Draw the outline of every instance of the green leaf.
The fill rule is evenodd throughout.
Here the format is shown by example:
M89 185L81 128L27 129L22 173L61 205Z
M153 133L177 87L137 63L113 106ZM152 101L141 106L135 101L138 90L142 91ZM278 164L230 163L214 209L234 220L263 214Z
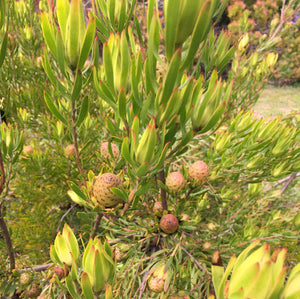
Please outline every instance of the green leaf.
M76 121L75 126L78 127L80 126L87 116L89 111L89 97L87 96L85 96L81 104L81 105L78 117Z
M109 37L110 33L109 29L107 27L103 21L101 17L100 20L97 16L96 19L96 26L98 30L97 31L98 34L97 35L103 45L106 42L108 37Z
M107 126L109 131L112 136L115 136L116 134L116 129L115 129L116 127L114 123L113 123L109 117L106 118L107 124Z
M44 38L45 41L50 50L55 57L57 52L56 48L56 45L55 41L56 39L54 35L52 26L50 24L48 17L45 12L42 12L41 15L41 25Z
M57 50L56 54L58 65L63 75L65 76L65 50L63 41L61 33L62 32L58 30L60 29L57 29L56 40L56 50Z
M70 5L69 0L58 0L56 1L57 11L57 16L60 29L62 36L62 37L64 44L66 40L67 26L70 8Z
M147 18L147 32L150 32L150 26L153 19L154 6L156 1L154 0L150 0L148 1Z
M85 33L82 46L80 52L79 60L77 66L77 68L82 69L86 60L88 57L91 51L93 45L95 34L96 27L95 24L95 18L91 18L88 23Z
M116 195L122 199L126 202L128 201L128 195L123 188L119 188L111 187L110 190Z
M219 294L219 289L222 279L224 275L224 266L217 265L213 265L211 266L212 280L215 292L215 294Z
M135 165L134 161L132 159L130 154L129 143L129 138L126 136L125 136L122 143L121 149L121 153L123 157L129 164L134 165Z
M149 190L153 185L153 181L149 180L147 180L147 182L143 184L139 187L135 193L136 198L137 197L141 196L149 191Z
M165 8L164 14L165 12L165 46L166 56L169 61L170 61L173 55L175 48L175 42L177 30L178 22L179 10L180 4L180 0L171 0L173 1L168 0L165 4L166 10Z
M103 44L103 64L106 78L108 86L110 87L110 89L114 90L114 75L116 75L118 74L114 74L114 70L113 65L111 51L109 47L107 42Z
M76 184L70 181L68 181L68 184L71 189L72 190L79 196L84 199L86 199L86 195L85 194Z
M136 29L136 33L139 41L142 47L144 44L144 42L142 33L140 24L138 19L137 16L134 16L134 24Z
M111 91L111 89L102 81L98 81L97 73L97 69L95 67L93 71L94 75L94 86L96 90L100 97L104 100L112 107L114 111L117 111L117 106L115 102L115 98Z
M206 36L207 32L210 27L211 21L211 1L205 1L202 7L194 28L189 46L188 52L183 63L181 67L181 70L183 70L192 64L193 60L201 42L203 41Z
M56 264L57 264L61 267L64 267L63 263L59 260L61 259L59 258L55 249L55 246L54 245L50 245L50 257L52 261Z
M69 197L70 197L73 202L81 206L89 207L88 203L87 202L87 201L82 198L76 193L72 190L68 190L67 193Z
M152 92L149 92L146 99L143 102L142 108L140 112L140 119L144 121L146 122L144 123L148 123L148 119L147 114L148 116L149 110L151 105L154 101L155 100Z
M63 116L58 109L51 98L45 90L44 92L44 97L46 104L48 108L54 116L60 120L63 123L67 126L68 126L68 122Z
M148 44L147 55L149 62L149 67L150 75L154 81L156 78L156 67L157 57L159 56L158 52L159 42L159 30L157 13L155 13L152 18L150 29L148 32L149 37L148 40Z
M154 94L156 94L156 90L157 82L153 80L153 78L151 76L151 72L149 68L149 63L148 58L146 58L144 64L145 83L146 92L147 94L151 92Z
M81 24L82 20L81 19L81 11L83 11L82 5L81 1L77 0L73 0L70 4L70 9L68 21L68 29L66 37L66 45L67 49L68 57L71 67L75 68L78 64L81 46L81 42L82 34L81 29L82 31Z
M81 285L84 296L87 299L94 299L94 294L92 288L91 282L90 281L89 276L86 272L82 272L81 277Z
M105 266L107 265L106 264L104 260L105 258L103 254L103 248L101 248L101 253L99 248L97 248L95 252L94 267L95 271L94 272L94 288L95 292L98 292L104 289L106 281L105 282L104 278L107 274L107 270L108 270Z
M115 5L119 5L119 0L116 4L116 1L110 0L109 0L105 3L107 3L107 11L109 19L111 24L114 25L115 21Z
M66 277L65 280L68 290L71 296L75 299L82 299L78 294L77 289L75 284L70 276L70 275Z
M230 259L228 264L221 281L220 280L218 291L217 298L222 299L224 299L224 290L226 282L231 271L236 262L236 256L234 255L232 255Z
M161 168L165 160L166 155L169 148L170 143L168 143L170 142L166 143L160 155L157 163L154 167L153 169L157 169Z
M149 169L149 163L145 161L145 162L142 163L139 167L136 172L137 176L141 178L142 177L146 175Z
M4 23L6 14L6 5L5 0L1 0L0 5L0 29L1 29ZM1 284L0 286L1 288Z
M121 62L121 75L120 73L121 79L121 84L120 86L125 89L127 89L128 80L129 76L131 62L129 52L129 46L128 44L125 30L123 30L123 32L121 34L120 44Z
M112 290L112 286L110 284L106 284L105 287L106 288L105 293L105 299L113 299Z
M117 4L120 5L121 5L119 17L118 24L118 32L122 32L123 31L125 27L126 17L127 17L126 12L126 7L128 3L128 0L121 0L121 4Z
M118 109L119 115L122 119L126 121L126 103L127 105L126 93L124 89L122 88L119 93L118 100Z
M165 105L169 99L173 91L175 85L177 85L177 81L179 70L181 59L181 51L179 48L175 53L172 58L169 66L168 69L164 83L163 91L162 92L159 103L161 106L161 104Z
M190 142L193 137L194 134L192 130L189 131L189 132L184 135L179 145L180 148L184 147L186 145Z
M223 115L226 107L226 103L224 102L222 102L214 112L210 119L206 125L206 126L199 132L204 133L208 131L214 127L216 125Z
M6 31L4 35L3 39L1 43L0 56L0 67L1 67L4 61L6 53L8 38L8 32Z
M66 96L67 92L66 93L66 89L57 79L57 78L52 69L51 66L48 56L46 48L44 46L44 54L43 59L42 61L45 72L53 85L61 92L63 96Z
M131 77L131 86L133 94L134 100L135 100L134 103L137 103L139 107L142 107L142 102L140 98L139 91L139 84L141 80L142 63L141 50L140 50L137 55L138 56L133 56L131 62L131 69L130 73Z
M82 74L80 69L77 69L75 77L75 80L74 85L72 90L71 99L74 104L78 99L79 98L82 87Z

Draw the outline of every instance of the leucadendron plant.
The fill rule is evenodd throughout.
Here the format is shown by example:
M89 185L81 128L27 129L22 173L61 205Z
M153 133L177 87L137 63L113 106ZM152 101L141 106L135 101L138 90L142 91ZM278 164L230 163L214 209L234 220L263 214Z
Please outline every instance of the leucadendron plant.
M55 278L44 292L52 296L70 293L73 298L98 296L132 298L171 298L183 293L184 298L203 298L208 294L210 269L208 258L213 244L228 248L268 233L274 228L257 229L250 219L244 225L243 218L247 212L254 216L257 208L262 213L262 207L268 207L268 197L260 197L263 183L288 175L300 168L296 161L299 156L297 145L300 131L282 123L280 119L271 120L253 119L250 112L241 111L240 102L247 107L251 81L260 88L269 76L278 56L271 52L252 53L248 48L247 34L233 45L227 32L215 33L213 25L226 8L226 0L188 1L184 0L164 1L162 17L155 0L148 1L144 17L146 28L144 33L136 15L141 6L135 1L96 0L92 2L93 10L89 12L89 21L85 23L81 0L57 0L55 7L41 13L41 26L45 42L43 60L43 68L56 92L45 91L44 99L52 117L56 119L49 131L58 136L71 136L73 144L64 152L70 161L76 160L77 170L80 174L80 180L70 179L68 195L74 203L74 217L84 224L82 239L91 238L82 256L78 252L77 240L67 225L57 236L50 250L52 259L64 272L64 281L59 281L59 273L54 269ZM243 236L237 235L224 245L222 239L232 232L235 225L243 231ZM127 249L123 259L112 258L111 245L117 253L121 244ZM266 220L273 224L279 216L270 212ZM170 172L178 172L167 185L165 179ZM154 265L164 264L154 276ZM171 190L178 182L181 188L175 193ZM156 287L151 279L155 276L161 287ZM228 80L224 74L226 67L230 68ZM91 159L91 169L82 162ZM248 93L241 101L238 94ZM238 205L245 204L246 212ZM92 140L86 141L87 134Z
M78 146L77 133L78 128L87 116L89 108L89 100L87 96L82 97L81 92L82 88L88 82L88 78L84 75L85 69L85 64L92 49L95 36L95 18L91 16L86 27L84 16L82 1L78 0L74 0L70 2L67 0L58 0L56 5L58 28L54 19L53 10L50 6L49 13L45 12L41 12L41 25L44 38L46 45L44 48L43 67L52 84L57 87L61 95L62 100L56 102L46 90L44 92L44 97L48 108L70 131L72 135L72 142L74 145L76 159L79 171L83 176L84 172L81 164ZM48 53L49 49L56 62L56 67L51 62ZM55 75L57 71L61 74L62 78ZM63 104L65 100L67 105Z
M102 244L101 240L95 237L94 239L90 239L82 255L81 255L78 243L72 229L65 223L62 233L59 232L56 237L54 243L50 248L50 254L51 258L54 263L54 271L57 275L55 276L57 281L61 284L64 284L73 298L80 298L93 299L103 295L106 298L111 298L111 283L113 282L115 275L116 265L113 259L113 255L112 250L107 241Z

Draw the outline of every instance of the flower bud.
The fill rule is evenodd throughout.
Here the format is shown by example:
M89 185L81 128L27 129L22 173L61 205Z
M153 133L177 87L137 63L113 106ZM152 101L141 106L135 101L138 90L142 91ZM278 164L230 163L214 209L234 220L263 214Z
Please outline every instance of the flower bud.
M74 259L76 262L79 256L79 248L77 240L71 228L66 224L65 223L62 234L60 232L58 233L54 242L54 247L52 244L50 251L54 252L54 254L59 260L56 262L60 262L60 265L65 264L69 266L71 266L73 262Z
M238 45L238 50L242 52L245 49L249 42L249 35L247 34L245 34L241 39Z
M276 54L272 52L273 53L269 53L267 56L266 61L268 67L271 68L275 65L275 64L277 60L278 56L277 52Z
M105 289L105 284L114 277L115 271L115 264L112 258L112 251L107 241L102 245L101 241L97 238L93 239L90 239L83 256L82 264L83 270L88 276L90 283L91 287L93 288L94 292L98 292Z

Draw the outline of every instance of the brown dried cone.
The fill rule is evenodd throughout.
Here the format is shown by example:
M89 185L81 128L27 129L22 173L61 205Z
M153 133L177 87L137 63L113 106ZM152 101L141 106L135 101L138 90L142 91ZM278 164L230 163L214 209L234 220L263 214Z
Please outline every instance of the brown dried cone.
M170 172L167 177L166 180L166 185L169 190L170 191L176 193L184 189L186 183L183 175L179 172Z
M119 155L119 151L117 147L114 143L110 143L111 144L112 154L113 152L113 157L111 155L109 151L109 146L109 142L103 142L100 148L101 157L104 159L109 159L111 162L113 159L114 156L114 158L115 162L118 159Z
M30 289L28 290L26 290L26 296L29 298L35 298L41 293L41 289L38 283L33 283Z
M67 276L69 271L68 270L67 266L64 268L60 267L56 265L55 265L53 269L54 274L58 277L59 280L63 279L62 278Z
M176 232L179 226L179 223L177 217L172 214L167 214L162 217L160 221L160 226L161 230L168 234L172 234L172 233Z
M166 278L167 278L167 272L165 272L165 265L164 263L158 266L150 277L148 281L148 288L154 292L159 293L163 291Z
M209 176L209 169L207 165L204 161L198 160L191 165L189 169L189 176L193 181L196 186L199 186L205 183L207 180Z
M65 155L68 157L74 157L76 155L76 151L75 146L74 144L72 144L68 145L65 149Z
M116 175L112 173L104 173L96 178L96 179L93 186L93 194L98 203L108 208L109 207L113 207L117 205L117 204L121 202L121 199L115 194L111 191L111 187L119 188L122 186L122 182L120 178Z

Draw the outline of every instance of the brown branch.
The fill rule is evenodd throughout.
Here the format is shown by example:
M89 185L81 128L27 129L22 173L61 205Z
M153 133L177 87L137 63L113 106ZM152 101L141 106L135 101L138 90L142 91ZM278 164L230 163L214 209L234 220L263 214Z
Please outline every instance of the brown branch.
M98 228L100 224L101 220L103 216L103 215L101 212L97 214L96 218L94 223L93 232L91 236L91 237L93 240L96 236Z
M160 188L161 200L163 209L167 211L168 209L168 207L166 197L166 191L162 188ZM159 175L159 179L164 185L165 183L165 177L164 168L159 172L158 177Z
M28 267L23 269L21 269L17 272L22 273L28 271L30 271L41 272L46 270L55 264L53 263L49 263L51 264L40 265L32 267Z
M12 243L8 229L4 218L2 214L2 204L0 207L0 226L5 240L6 246L7 249L10 262L10 271L12 272L15 268L15 259L13 250Z
M198 266L200 270L205 271L205 268L199 263L195 257L193 257L191 253L189 253L180 243L180 247L193 261L194 259L194 263Z
M125 204L123 209L120 213L119 216L124 216L126 212L129 208L135 197L135 193L137 190L137 188L136 185L130 193L128 202Z
M273 187L277 187L277 186L286 182L289 181L291 176L287 176L289 177L286 177L280 180L276 183L275 183ZM300 172L296 172L295 175L296 177L300 176Z
M295 178L296 180L297 174L298 173L295 173L291 175L283 187L281 191L281 194L283 194L288 187L292 182Z
M12 272L15 268L15 260L12 243L10 235L4 218L2 214L2 206L3 202L4 201L0 202L0 226L3 233L10 262L10 271ZM3 190L4 190L6 177L5 176L5 172L1 149L0 152L0 170L1 174L0 189L0 194L2 194Z
M141 299L143 294L144 290L145 289L148 276L151 269L150 268L144 273L142 283L139 288L140 290L138 299ZM150 258L149 264L151 264L153 260L154 257L153 257L151 253L151 260ZM134 299L136 296L135 294ZM152 252L153 254L153 249Z
M61 218L57 229L57 233L59 232L60 228L61 225L64 219L71 211L76 205L77 204L73 204Z

